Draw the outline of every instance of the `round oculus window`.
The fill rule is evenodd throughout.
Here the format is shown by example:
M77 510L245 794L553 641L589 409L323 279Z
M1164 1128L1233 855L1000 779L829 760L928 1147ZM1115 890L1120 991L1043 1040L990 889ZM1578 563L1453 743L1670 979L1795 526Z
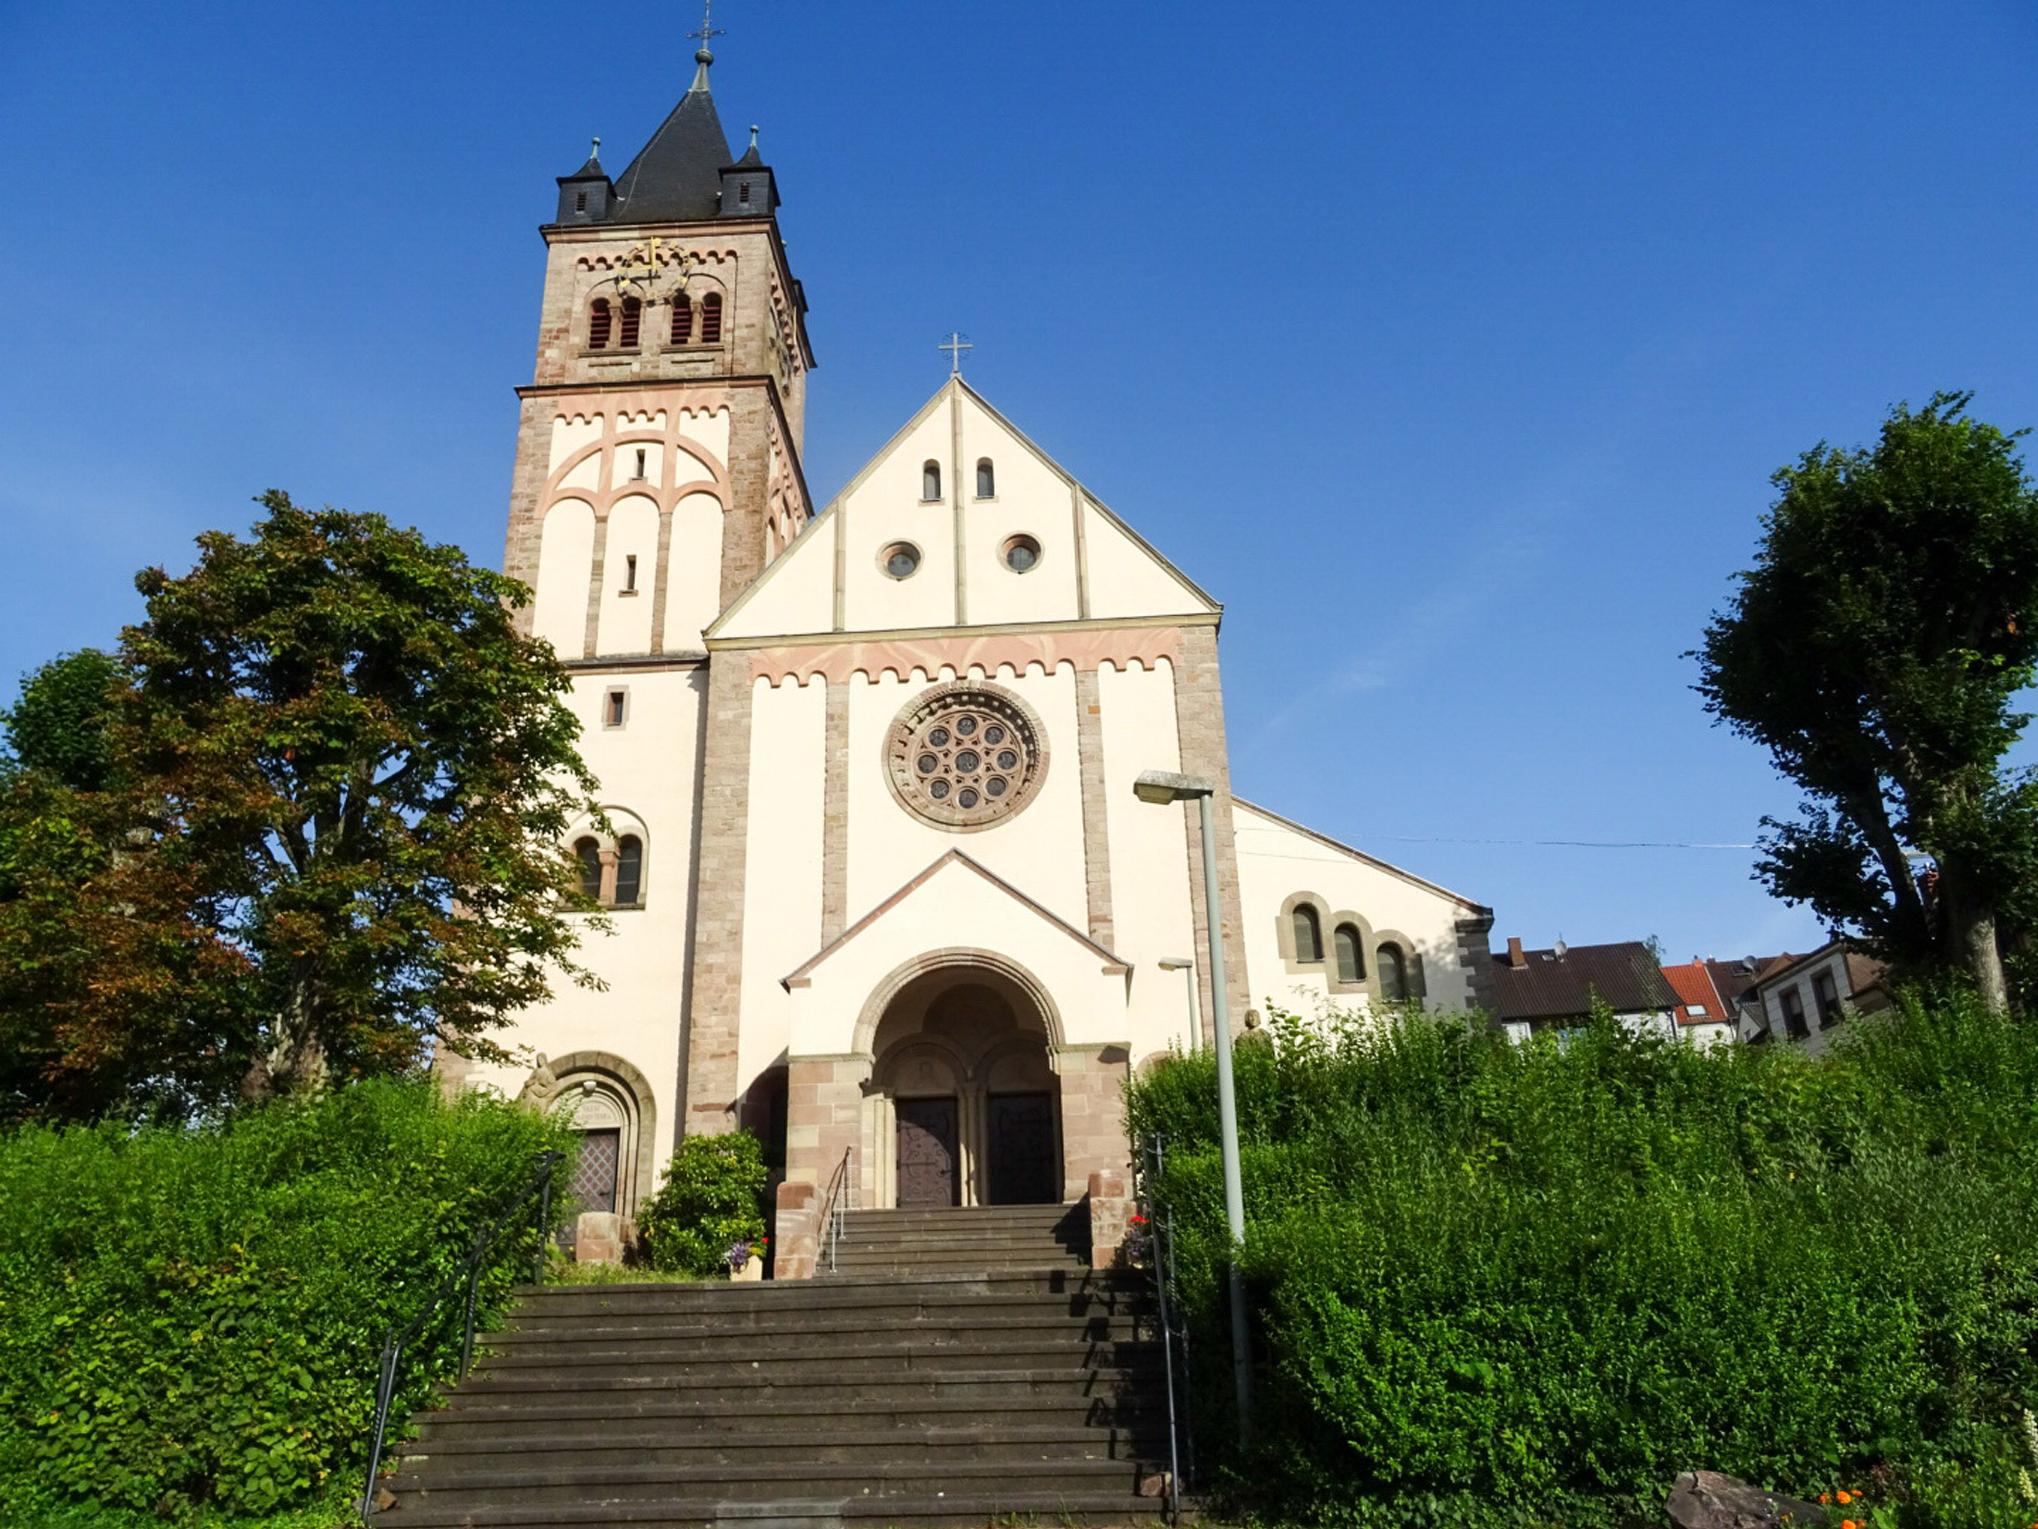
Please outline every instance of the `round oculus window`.
M925 821L960 832L994 826L1023 808L1036 794L1047 765L1047 748L1037 717L1017 696L998 688L965 682L938 686L922 694L894 720L885 742L885 765L888 781L902 806Z
M1007 539L1001 550L1002 561L1011 571L1022 574L1030 571L1038 565L1041 555L1041 550L1039 542L1029 535L1016 535Z
M909 543L900 542L888 545L880 555L879 562L881 568L889 577L902 580L913 575L920 565L921 555L918 548Z

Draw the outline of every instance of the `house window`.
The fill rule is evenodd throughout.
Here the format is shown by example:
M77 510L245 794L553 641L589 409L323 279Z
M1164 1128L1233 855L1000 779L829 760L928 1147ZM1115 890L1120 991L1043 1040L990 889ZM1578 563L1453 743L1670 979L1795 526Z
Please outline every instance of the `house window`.
M704 344L716 344L720 342L722 325L722 299L720 294L711 292L704 296L700 305L700 342Z
M619 344L621 348L631 349L638 346L641 316L641 301L635 297L625 297L622 303L619 331Z
M1406 957L1399 946L1391 942L1380 944L1376 954L1376 963L1381 994L1388 1002L1401 1002L1409 997Z
M602 869L599 848L595 840L590 837L583 837L574 844L574 854L579 863L581 892L588 898L598 900L601 892Z
M925 502L934 502L942 499L941 482L941 471L939 462L931 459L923 463L921 499Z
M604 703L604 726L608 728L619 728L625 725L627 711L627 690L620 688L608 690Z
M685 345L691 342L693 323L693 310L690 298L682 291L672 299L670 343L674 345Z
M1788 1034L1794 1038L1802 1038L1810 1034L1805 1010L1800 991L1795 985L1783 991L1781 1005Z
M638 554L627 554L625 560L625 578L623 593L632 594L637 593Z
M1346 923L1337 925L1334 931L1334 945L1338 981L1345 983L1357 983L1363 981L1365 975L1362 954L1362 941L1358 930L1353 924Z
M640 903L643 847L640 839L633 835L626 835L619 840L617 847L616 876L614 904L619 907L635 907Z
M607 348L611 337L613 316L610 304L606 299L595 299L590 308L589 347L597 350Z
M1844 1017L1833 973L1829 969L1817 972L1813 978L1814 999L1821 1029L1828 1028Z
M976 497L980 499L995 498L995 477L993 463L989 458L979 459L976 465Z
M1320 920L1316 910L1306 903L1295 907L1292 916L1292 928L1295 951L1294 960L1299 964L1317 963L1323 961L1323 951Z

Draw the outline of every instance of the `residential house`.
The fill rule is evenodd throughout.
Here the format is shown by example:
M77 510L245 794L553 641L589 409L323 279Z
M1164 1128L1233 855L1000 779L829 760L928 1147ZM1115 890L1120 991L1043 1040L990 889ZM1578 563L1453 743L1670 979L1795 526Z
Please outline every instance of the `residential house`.
M1647 945L1640 940L1570 947L1561 942L1549 949L1525 949L1519 937L1509 937L1506 953L1492 955L1493 1023L1517 1041L1546 1028L1569 1029L1584 1024L1596 1003L1607 1005L1618 1022L1632 1030L1672 1037L1677 1033L1678 998Z

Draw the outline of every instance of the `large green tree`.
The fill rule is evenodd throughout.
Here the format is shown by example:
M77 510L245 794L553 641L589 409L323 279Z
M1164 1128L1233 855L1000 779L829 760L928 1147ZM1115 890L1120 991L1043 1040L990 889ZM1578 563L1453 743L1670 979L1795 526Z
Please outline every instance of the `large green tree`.
M2014 707L2038 657L2038 496L2010 433L1968 416L1969 393L1938 393L1924 409L1894 408L1873 447L1816 446L1773 477L1779 495L1765 519L1755 564L1703 636L1699 689L1711 713L1762 746L1807 797L1796 821L1768 820L1757 872L1779 896L1802 903L1900 963L1963 968L1993 1006L2009 1002L2001 948L2028 914L2038 862L2038 803L2028 777L2004 770L2004 755L2030 718Z
M67 718L60 701L92 692L84 678L38 676L12 718L18 764L13 774L14 886L0 888L0 1004L31 1045L45 1114L130 1110L140 1099L216 1103L227 1074L252 1095L317 1089L334 1073L405 1071L446 1040L477 1058L503 1055L490 1033L561 978L591 981L574 960L578 875L559 843L575 816L594 811L563 670L547 645L518 633L513 616L527 589L376 515L302 508L273 491L251 536L203 535L197 567L179 578L153 568L137 576L147 614L123 634L117 670L99 690L105 715Z

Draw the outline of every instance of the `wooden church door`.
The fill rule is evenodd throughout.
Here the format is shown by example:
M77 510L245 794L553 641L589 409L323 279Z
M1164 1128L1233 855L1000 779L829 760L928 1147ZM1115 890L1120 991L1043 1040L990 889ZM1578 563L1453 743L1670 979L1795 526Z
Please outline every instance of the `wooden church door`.
M958 1203L957 1101L951 1098L904 1098L894 1101L897 1124L897 1203L899 1207L951 1206Z

